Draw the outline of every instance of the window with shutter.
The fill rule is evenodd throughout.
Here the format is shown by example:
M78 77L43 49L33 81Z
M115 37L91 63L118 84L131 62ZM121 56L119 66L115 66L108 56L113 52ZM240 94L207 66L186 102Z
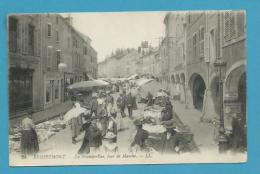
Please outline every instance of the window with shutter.
M224 37L225 41L231 40L230 39L230 31L229 33L230 29L230 12L225 12L224 17L224 24L225 22L224 31Z
M229 41L235 38L240 35L239 34L238 25L239 25L241 24L237 21L237 17L239 16L235 15L238 13L229 11L227 12L225 12L224 17L224 39L225 41Z
M235 21L235 17L234 13L231 13L230 16L230 39L232 39L236 36Z
M34 55L34 43L35 39L34 32L34 26L31 24L29 24L28 27L28 52L30 55Z
M59 64L60 64L61 58L61 51L60 50L56 50L56 62L57 60L56 64L57 68Z
M200 28L200 33L199 31L200 35L200 38L199 36L200 41L199 46L200 44L199 48L200 46L200 52L199 50L200 54L200 57L204 57L204 33L205 35L204 27Z
M50 23L48 24L47 25L47 36L50 37L52 36L52 27Z
M59 42L59 33L57 29L56 32L56 42Z
M28 25L26 24L23 26L25 27L24 32L25 39L24 37L25 41L24 39L25 50L24 50L27 55L28 51L28 44L29 46L28 42L29 44L28 40L29 32Z
M237 15L237 33L238 37L241 36L243 36L245 33L245 13L241 12L238 12Z
M17 52L18 42L18 20L13 17L9 17L9 50L15 52Z
M193 38L193 42L192 45L193 43L192 47L193 45L193 50L192 57L195 58L196 58L197 46L196 48L197 44L196 42L198 41L196 41L197 37L197 34L194 34Z
M51 67L52 53L52 46L48 46L47 49L47 66L49 70Z

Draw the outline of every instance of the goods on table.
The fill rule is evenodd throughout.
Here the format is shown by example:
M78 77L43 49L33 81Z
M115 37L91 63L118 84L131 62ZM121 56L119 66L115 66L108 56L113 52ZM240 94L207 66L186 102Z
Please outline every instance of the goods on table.
M162 133L166 131L165 127L162 125L155 125L147 124L143 124L143 129L149 132L150 133Z
M149 148L152 148L157 151L160 152L162 151L162 140L163 134L166 130L161 121L161 111L164 108L158 105L155 105L145 108L143 116L143 129L149 132L149 136L146 142L146 143ZM175 128L177 138L179 143L178 147L180 148L180 152L191 152L198 151L198 149L193 139L193 135L190 130L188 126L184 125L180 120L176 113L173 113L173 118L168 121L172 122Z
M36 125L35 128L38 138L39 143L41 143L47 140L61 130L66 128L66 125L64 121L59 118L54 118L54 119L43 122ZM10 152L14 151L18 152L20 151L20 147L21 131L22 130L21 126L16 126L18 127L11 128L9 132L9 146Z
M161 119L161 117L162 107L161 107L157 105L152 105L154 106L150 106L146 108L145 109L143 115L144 119L146 120L150 118L154 121L155 121L156 124L160 124L159 123Z

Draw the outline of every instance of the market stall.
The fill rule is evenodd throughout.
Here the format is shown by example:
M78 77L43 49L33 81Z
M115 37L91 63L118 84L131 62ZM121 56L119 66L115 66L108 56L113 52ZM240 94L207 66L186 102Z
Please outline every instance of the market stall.
M163 137L166 131L166 129L164 126L165 121L162 121L162 114L163 107L162 107L158 105L152 105L154 106L147 107L145 108L142 119L143 125L143 129L149 132L149 137L147 141L147 146L152 149L156 151L161 152L163 151ZM179 143L178 146L180 148L179 152L181 153L190 152L197 152L198 150L193 138L193 135L190 130L188 126L184 125L179 118L176 113L173 113L173 115L172 119L167 121L167 122L171 122L175 128L176 133L175 137Z
M66 128L66 124L64 120L60 117L57 117L50 120L40 123L35 126L35 128L38 138L39 143L45 142L47 140L58 132ZM20 144L22 127L20 125L10 129L9 134L9 149L10 153L15 152L13 151L20 152Z

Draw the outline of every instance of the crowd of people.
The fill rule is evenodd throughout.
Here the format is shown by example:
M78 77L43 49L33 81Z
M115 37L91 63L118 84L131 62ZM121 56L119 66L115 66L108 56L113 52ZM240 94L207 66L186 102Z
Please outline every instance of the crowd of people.
M149 133L143 129L142 121L138 120L134 120L133 111L137 109L136 96L132 95L131 88L134 86L130 84L118 84L113 87L108 89L100 89L99 91L91 92L91 96L86 97L85 101L83 95L79 93L72 96L73 104L72 109L82 108L86 108L86 112L82 113L77 117L72 117L68 123L70 125L72 142L74 144L78 143L78 138L81 133L84 132L84 137L81 145L78 151L78 154L85 154L98 152L103 150L107 152L118 152L117 137L119 131L123 130L123 119L127 117L132 120L136 128L136 132L130 145L130 150L136 151L136 149L143 150L145 149L145 141L148 137ZM21 150L24 155L34 154L38 152L39 148L36 131L34 129L34 124L31 118L31 113L22 121L23 128L21 142ZM172 104L168 98L164 103L164 108L162 111L162 121L166 121L172 119ZM147 106L151 106L155 101L151 93L148 93L147 98ZM112 92L117 93L117 95L110 95ZM117 96L117 98L112 97Z

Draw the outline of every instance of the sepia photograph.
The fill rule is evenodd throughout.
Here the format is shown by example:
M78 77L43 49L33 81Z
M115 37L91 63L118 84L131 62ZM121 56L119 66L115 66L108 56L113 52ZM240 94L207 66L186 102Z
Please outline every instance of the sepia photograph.
M9 132L9 166L49 166L74 165L167 164L194 163L247 163L247 97L246 44L246 12L241 10L208 10L203 11L163 11L105 12L37 13L30 14L21 13L7 15L8 49Z

